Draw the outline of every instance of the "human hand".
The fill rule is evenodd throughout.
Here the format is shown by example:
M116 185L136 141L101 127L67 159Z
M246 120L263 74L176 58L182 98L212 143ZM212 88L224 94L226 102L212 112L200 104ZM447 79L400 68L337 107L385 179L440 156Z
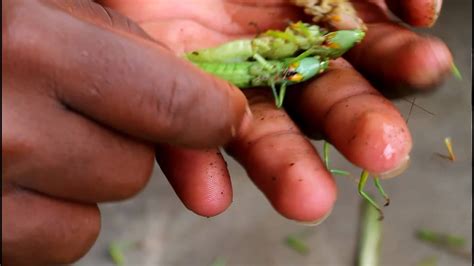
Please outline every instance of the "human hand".
M100 228L100 215L96 202L121 200L133 196L146 185L154 164L154 143L162 143L203 148L221 146L240 130L245 130L247 101L241 91L200 71L192 65L177 58L161 45L153 41L137 26L126 18L89 1L2 1L2 128L2 265L37 265L73 262L86 253L95 241Z
M386 177L400 174L407 165L412 142L406 123L396 108L370 85L368 81L343 59L332 62L330 70L305 86L293 87L288 93L286 110L275 109L271 93L262 89L246 90L254 117L251 129L245 134L238 135L226 150L243 165L250 177L280 214L290 219L306 222L317 222L329 214L336 198L336 189L333 179L323 165L314 148L297 127L294 121L309 135L323 134L349 161L360 167ZM178 54L193 50L215 46L233 39L250 38L256 34L256 28L262 31L271 28L284 28L288 20L296 21L304 17L301 9L289 5L287 1L188 1L179 5L171 1L143 1L107 0L102 2L136 21L153 37L165 43ZM370 77L420 88L427 88L441 81L450 68L451 56L445 44L434 38L422 37L390 21L382 1L360 1L355 6L368 24L369 32L364 41L349 52L348 60ZM201 152L162 146L157 151L157 160L164 173L187 208L202 216L213 216L225 210L232 202L232 189L225 161L217 150ZM432 21L422 23L432 24L439 11L433 6L437 1L432 0L426 5L420 1L399 1L405 3L400 11L411 15L409 22L418 19L422 21L430 12Z

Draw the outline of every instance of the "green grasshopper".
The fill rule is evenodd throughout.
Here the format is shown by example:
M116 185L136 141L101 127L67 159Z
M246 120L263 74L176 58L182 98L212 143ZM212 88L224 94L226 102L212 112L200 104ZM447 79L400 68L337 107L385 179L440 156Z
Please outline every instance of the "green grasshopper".
M275 99L275 103L278 108L282 106L287 86L303 82L323 72L328 68L329 60L339 57L363 39L365 33L360 30L345 30L329 32L317 26L301 22L292 23L283 31L269 30L250 40L236 40L214 48L203 49L185 54L185 58L192 62L203 70L230 82L240 88L245 88L261 86L271 86ZM276 85L281 85L277 94Z
M292 23L283 31L269 30L256 36L255 38L248 40L235 40L213 48L204 49L184 54L187 59L193 62L235 63L251 60L256 53L266 59L273 60L283 59L295 56L300 52L304 51L309 55L325 57L332 59L339 57L364 38L365 32L361 30L344 30L329 32L325 29L317 26L301 22Z
M282 106L286 91L287 86L305 81L318 74L323 72L328 68L329 59L322 59L319 57L289 58L281 60L276 60L268 61L257 55L255 57L256 61L252 62L248 61L229 64L221 63L193 62L198 66L205 71L213 74L231 83L240 88L244 88L264 86L270 86L275 99L275 103L278 108ZM277 94L276 85L281 85Z

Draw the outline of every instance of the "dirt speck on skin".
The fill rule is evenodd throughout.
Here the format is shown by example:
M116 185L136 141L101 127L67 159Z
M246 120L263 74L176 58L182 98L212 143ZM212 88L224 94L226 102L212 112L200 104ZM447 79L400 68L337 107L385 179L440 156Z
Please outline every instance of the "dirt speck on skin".
M353 141L354 141L357 135L354 135L349 139L348 144L349 144Z

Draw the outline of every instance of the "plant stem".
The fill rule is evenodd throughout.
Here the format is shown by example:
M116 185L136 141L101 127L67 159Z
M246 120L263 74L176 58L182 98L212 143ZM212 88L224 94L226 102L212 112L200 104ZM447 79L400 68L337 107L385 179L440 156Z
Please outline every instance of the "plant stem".
M379 211L371 204L364 199L362 202L362 209L360 231L358 256L357 259L357 266L375 266L379 265L379 259L380 247L382 231L382 223L379 219Z

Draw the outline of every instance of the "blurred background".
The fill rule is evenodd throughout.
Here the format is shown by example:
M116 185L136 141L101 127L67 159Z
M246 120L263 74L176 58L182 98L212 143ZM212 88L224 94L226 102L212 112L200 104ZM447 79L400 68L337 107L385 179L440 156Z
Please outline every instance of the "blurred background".
M98 240L90 252L74 265L81 266L92 265L103 266L114 265L108 253L110 243L139 243L125 251L125 265L206 266L221 261L221 266L244 265L353 265L358 239L360 204L356 181L348 177L335 177L339 190L338 199L331 215L319 226L309 227L287 220L276 213L265 198L248 179L244 170L233 160L226 156L232 178L234 193L233 205L224 213L214 218L200 217L187 210L181 203L157 165L149 185L136 198L118 203L101 205L102 219L102 230ZM436 256L437 263L431 265L472 265L469 260L443 251L418 240L414 235L416 229L423 228L465 237L467 242L465 250L472 251L472 199L471 114L472 4L470 0L452 0L443 2L443 9L435 28L416 31L434 35L444 40L450 48L463 79L450 78L433 94L416 96L416 103L433 114L411 105L412 96L394 101L406 118L411 111L408 124L414 141L410 168L397 178L382 182L391 199L391 205L385 209L380 256L380 265L416 265L425 258ZM304 256L285 244L285 237L302 233L309 252ZM331 149L332 167L358 174L359 170L348 163L335 150ZM447 155L444 137L451 137L457 159L453 162L439 155ZM314 145L321 151L322 143L315 140ZM371 184L367 190L375 192Z

